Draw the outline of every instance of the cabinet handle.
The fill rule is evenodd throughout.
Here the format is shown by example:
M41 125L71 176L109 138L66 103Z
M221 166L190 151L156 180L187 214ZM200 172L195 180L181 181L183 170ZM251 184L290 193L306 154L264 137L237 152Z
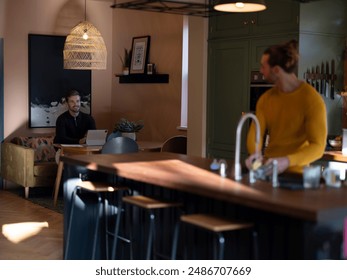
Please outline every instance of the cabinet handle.
M256 20L254 19L252 19L251 22L251 24L256 24Z
M243 23L244 25L248 25L249 22L245 20Z

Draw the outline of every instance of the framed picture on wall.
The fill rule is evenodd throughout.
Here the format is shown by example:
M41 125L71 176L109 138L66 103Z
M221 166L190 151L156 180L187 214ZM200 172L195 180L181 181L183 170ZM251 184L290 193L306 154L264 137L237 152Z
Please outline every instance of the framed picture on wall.
M81 96L81 111L91 115L91 70L72 70L64 69L63 62L63 52L66 36L28 34L29 62L29 128L50 127L55 127L57 117L67 110L64 98L68 91L73 89L78 91Z
M146 72L146 66L148 62L149 51L150 45L150 36L144 36L142 37L134 37L132 41L132 54L130 68L130 74L145 74Z

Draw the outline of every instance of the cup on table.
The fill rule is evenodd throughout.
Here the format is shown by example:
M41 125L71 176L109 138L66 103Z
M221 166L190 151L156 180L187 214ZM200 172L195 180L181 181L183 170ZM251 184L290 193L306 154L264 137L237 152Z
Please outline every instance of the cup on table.
M315 188L319 188L320 184L321 171L321 167L317 165L318 166L308 166L304 167L303 178L304 188L307 189Z
M340 170L328 168L326 168L323 172L323 177L325 180L326 185L329 187L334 187L338 188L341 187Z

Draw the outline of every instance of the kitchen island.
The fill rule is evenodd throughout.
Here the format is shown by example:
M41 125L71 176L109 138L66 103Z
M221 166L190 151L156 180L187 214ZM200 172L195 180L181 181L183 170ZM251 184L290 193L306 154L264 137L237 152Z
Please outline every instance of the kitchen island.
M181 199L187 206L188 212L207 211L222 215L250 220L255 223L259 232L259 247L260 258L271 259L314 259L318 257L321 243L328 242L331 247L331 240L325 240L328 236L333 237L337 243L341 242L344 217L347 217L347 188L327 188L322 184L320 188L315 190L291 190L279 188L273 188L269 182L258 181L250 186L246 175L241 182L237 182L232 179L232 162L228 163L228 176L224 178L209 170L211 159L168 153L138 153L133 154L112 155L108 154L90 155L63 156L61 160L68 166L83 166L89 170L103 173L112 174L139 184L133 184L138 192L149 193L156 193L165 196L168 191L171 196ZM68 184L64 184L65 202L69 204L69 193L72 191L67 189ZM67 173L65 179L66 183L72 177ZM67 218L69 211L69 205L63 217ZM172 241L167 239L165 243L169 243ZM241 255L245 258L250 258L246 255Z

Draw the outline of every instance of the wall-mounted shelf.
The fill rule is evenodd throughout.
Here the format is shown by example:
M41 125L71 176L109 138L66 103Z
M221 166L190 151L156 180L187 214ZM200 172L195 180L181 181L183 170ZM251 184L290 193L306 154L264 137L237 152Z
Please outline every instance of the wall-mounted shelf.
M115 76L119 78L119 83L169 83L169 75L167 74L154 74L150 75L144 74L131 74L127 75L117 74Z

